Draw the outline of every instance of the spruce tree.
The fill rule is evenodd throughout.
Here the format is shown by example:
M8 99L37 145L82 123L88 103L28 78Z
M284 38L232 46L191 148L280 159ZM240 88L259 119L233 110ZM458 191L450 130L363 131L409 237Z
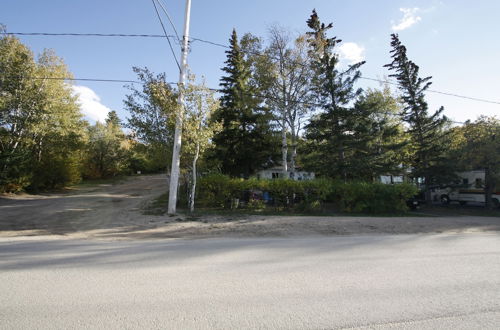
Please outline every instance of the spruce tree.
M346 180L356 174L349 167L349 152L353 150L355 141L352 137L352 126L355 121L352 117L356 114L349 107L349 103L357 98L361 94L361 89L355 90L354 85L360 74L359 67L365 63L361 62L349 66L346 70L339 70L339 56L336 52L336 47L341 41L337 37L327 38L327 31L334 27L331 23L327 25L321 23L315 9L312 14L307 22L308 27L313 31L307 32L310 49L311 66L314 73L311 86L313 95L323 111L314 117L306 128L307 150L310 154L304 159L310 164L310 168L321 174Z
M250 83L251 71L239 44L236 31L234 29L230 40L230 48L227 52L226 66L221 69L226 73L221 79L221 88L220 108L214 113L214 120L220 124L221 130L213 138L214 147L211 156L220 166L222 173L237 177L248 177L265 164L272 155L275 148L274 138L270 128L269 122L271 118L269 111L260 106L260 101L257 96L258 92Z
M392 96L389 88L387 87L381 90L368 89L355 103L353 111L355 112L354 121L352 124L352 138L356 145L349 160L349 167L355 178L370 181L376 180L382 175L401 175L401 165L404 160L404 149L407 145L402 123L398 115L400 108L399 102Z
M411 146L410 165L412 168L412 174L414 178L423 178L425 185L428 189L431 184L438 182L443 174L448 175L443 156L447 147L445 142L446 138L446 128L448 120L443 114L444 108L442 107L432 114L429 113L427 102L425 100L425 92L431 84L431 77L419 78L419 66L407 58L407 49L401 42L397 34L392 34L391 51L393 62L384 66L395 72L389 76L397 79L401 93L401 98L404 103L404 107L402 113L403 120L407 123Z

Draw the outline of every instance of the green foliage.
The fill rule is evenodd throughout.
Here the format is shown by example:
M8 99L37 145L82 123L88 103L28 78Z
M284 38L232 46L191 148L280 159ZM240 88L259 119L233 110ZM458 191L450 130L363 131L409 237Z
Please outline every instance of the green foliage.
M331 189L329 194L327 200L335 205L339 209L345 212L364 213L376 214L377 213L390 213L407 211L406 200L413 196L417 193L417 188L409 184L387 185L379 183L372 183L360 182L344 183L336 182L331 185Z
M272 204L277 210L292 209L303 211L321 210L323 203L333 204L337 211L352 213L367 213L371 214L403 212L407 210L406 200L415 195L417 191L416 187L408 184L392 185L386 185L378 183L372 183L360 182L346 183L330 180L295 181L291 180L260 180L252 179L248 180L234 179L218 174L202 177L200 180L198 196L201 204L206 207L225 208L231 208L233 199L242 199L250 193L247 207L251 209L261 208L263 202L258 198L251 197L254 192L268 192L272 199Z
M128 165L127 158L128 154L125 135L121 128L121 124L115 112L111 111L106 120L106 124L97 123L88 129L88 141L86 147L86 164L84 173L85 177L95 179L112 177L124 173Z
M407 57L407 48L400 42L398 34L392 34L391 39L392 54L393 62L384 66L395 72L389 77L395 77L398 81L401 93L401 98L405 106L402 113L403 120L409 125L408 133L410 137L410 165L413 170L413 177L424 177L426 186L441 181L440 174L442 173L453 172L451 168L445 169L450 164L445 162L444 156L445 152L449 147L447 137L446 139L447 131L448 119L442 115L444 108L442 107L431 115L428 111L428 105L425 99L425 92L431 85L431 77L419 78L419 67Z
M139 80L143 83L140 90L133 86L129 87L131 93L127 95L124 102L125 108L130 114L130 118L127 119L126 127L132 130L135 138L148 145L166 145L171 146L173 138L175 120L175 116L178 110L177 99L177 94L167 82L164 74L155 75L146 68L143 69L134 67L133 69Z
M51 77L71 77L63 61L50 50L46 50L35 60L32 52L15 37L1 35L0 40L0 191L18 191L28 187L33 190L48 189L76 182L80 179L80 165L81 155L80 151L84 135L85 124L82 120L76 98L72 93L71 86L63 81ZM46 77L50 79L33 79L33 77Z
M219 174L214 174L212 175L203 177L200 179L198 196L198 203L205 206L220 208L227 208L230 204L232 198L239 198L238 191L240 190L234 187L239 184L240 180L238 179L232 179L225 175Z
M132 130L132 137L135 141L132 147L129 167L133 172L140 171L144 173L166 172L171 163L172 146L175 124L175 117L178 111L177 99L178 93L167 83L165 74L155 75L146 68L143 69L134 67L133 69L139 79L142 83L140 90L134 86L129 86L130 94L126 96L124 103L125 109L129 112L130 116L124 126Z
M226 75L221 79L222 95L220 101L221 105L214 115L213 120L221 125L221 129L213 138L214 147L210 157L218 163L221 171L234 177L249 177L275 154L278 145L275 135L272 131L269 122L272 118L268 110L260 106L261 100L255 96L258 92L255 87L250 84L251 72L249 65L245 60L239 44L236 31L233 31L230 41L230 50L226 51L227 55L226 66L222 69Z
M259 199L250 199L247 205L247 208L251 210L261 210L265 209L266 206L264 201Z
M454 147L451 153L450 158L457 161L462 170L476 170L478 169L485 170L486 198L487 207L493 206L492 193L499 190L500 182L500 120L494 117L487 117L483 116L472 122L466 122L464 126L455 128L453 133L454 137Z
M333 27L333 23L326 25L320 21L315 10L306 23L311 30L307 33L310 48L309 53L312 68L314 72L311 85L312 93L323 111L312 118L306 129L306 133L308 157L308 168L332 178L339 178L346 180L356 174L350 166L349 162L352 151L358 143L352 133L358 123L357 113L348 107L350 102L355 100L361 93L360 89L355 90L354 85L361 75L359 69L365 62L360 62L352 65L346 70L340 70L339 65L339 56L337 50L337 45L342 42L337 37L327 38L327 32Z

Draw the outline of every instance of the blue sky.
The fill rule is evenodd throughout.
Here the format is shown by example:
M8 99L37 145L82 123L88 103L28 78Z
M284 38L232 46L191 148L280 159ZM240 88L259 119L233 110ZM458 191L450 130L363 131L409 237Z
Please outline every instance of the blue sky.
M236 28L240 36L246 32L265 37L267 28L275 22L298 33L306 31L305 21L315 7L322 21L335 23L332 33L344 41L343 55L346 61L362 58L368 62L362 67L363 77L382 78L390 73L382 66L390 62L389 51L390 33L396 30L407 47L410 58L420 66L422 75L433 75L432 89L452 93L496 101L500 101L500 45L498 41L500 0L443 0L401 0L335 0L251 0L214 0L210 1L192 0L191 36L226 44L232 29ZM1 0L0 23L7 25L8 32L42 32L162 34L151 0L56 0L46 1L24 0ZM62 57L75 77L135 80L131 66L146 66L155 72L166 72L170 81L178 81L178 71L165 39L127 38L52 37L27 36L19 38L36 53L46 48L52 48ZM75 82L76 88L82 95L82 102L88 115L93 118L103 118L108 109L116 110L123 119L128 115L123 108L123 100L128 90L121 83ZM432 110L444 105L446 115L457 121L473 120L481 114L500 116L500 105L484 103L429 93L427 98ZM199 76L204 75L210 87L217 87L225 58L224 49L194 41L188 61L192 71ZM185 0L163 0L178 29L182 33ZM359 87L379 87L377 82L360 81ZM167 26L169 34L174 32Z

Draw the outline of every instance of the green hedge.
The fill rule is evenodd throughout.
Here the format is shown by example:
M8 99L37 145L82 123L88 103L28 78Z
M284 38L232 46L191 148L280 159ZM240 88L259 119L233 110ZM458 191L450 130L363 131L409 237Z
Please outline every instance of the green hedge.
M261 199L261 193L256 197L251 193L260 192L267 192L272 199L271 205L278 209L295 209L301 211L319 210L326 203L332 205L334 209L342 212L363 213L394 213L407 211L406 200L415 195L417 191L415 187L409 184L387 185L379 183L369 183L363 182L343 183L332 180L320 179L307 181L279 180L234 179L224 175L216 174L200 178L197 194L197 204L205 207L224 208L234 208L236 199L246 202L246 206L251 209L261 208L262 204L254 199Z

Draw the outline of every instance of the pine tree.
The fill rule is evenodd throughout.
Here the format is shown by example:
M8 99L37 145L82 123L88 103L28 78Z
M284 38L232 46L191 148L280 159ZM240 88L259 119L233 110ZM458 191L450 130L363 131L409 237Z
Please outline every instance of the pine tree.
M446 130L448 119L442 115L444 108L442 107L432 114L429 114L427 102L425 100L425 92L431 84L431 77L419 78L419 67L407 57L407 49L401 42L397 34L392 34L391 37L392 56L393 62L384 66L395 73L389 76L396 78L398 82L402 100L405 106L402 112L402 118L409 126L408 132L410 136L411 155L410 164L413 169L412 174L415 178L423 178L427 189L432 184L438 182L440 175L448 173L443 156L446 149Z
M356 119L352 124L352 138L356 145L349 160L349 167L355 178L371 181L376 180L382 175L386 175L390 174L397 175L401 175L401 170L400 165L404 162L403 151L406 146L406 138L403 130L403 126L398 114L400 106L396 99L392 96L389 88L386 87L382 90L378 90L368 89L356 102L353 110L356 115L352 117Z
M348 107L350 102L356 99L362 91L354 89L354 84L360 76L359 68L364 62L354 64L344 71L339 70L339 56L335 53L336 47L341 41L337 37L327 38L327 31L334 27L331 23L326 25L320 21L317 14L314 10L307 23L308 27L313 31L307 32L308 40L310 47L309 55L311 59L311 64L314 74L312 81L312 93L323 110L321 114L315 116L306 128L307 148L309 155L305 158L310 165L309 167L321 174L346 180L354 175L348 161L349 153L354 146L350 146L354 141L351 136L354 112Z
M230 41L230 50L226 51L227 56L226 65L222 70L227 74L221 78L222 95L220 102L220 107L214 115L214 120L220 124L222 128L213 138L214 147L211 158L220 164L221 172L237 177L248 177L266 163L272 154L275 147L274 138L269 126L270 116L269 111L260 106L260 99L256 96L258 92L250 83L251 71L239 44L236 31L234 29Z

